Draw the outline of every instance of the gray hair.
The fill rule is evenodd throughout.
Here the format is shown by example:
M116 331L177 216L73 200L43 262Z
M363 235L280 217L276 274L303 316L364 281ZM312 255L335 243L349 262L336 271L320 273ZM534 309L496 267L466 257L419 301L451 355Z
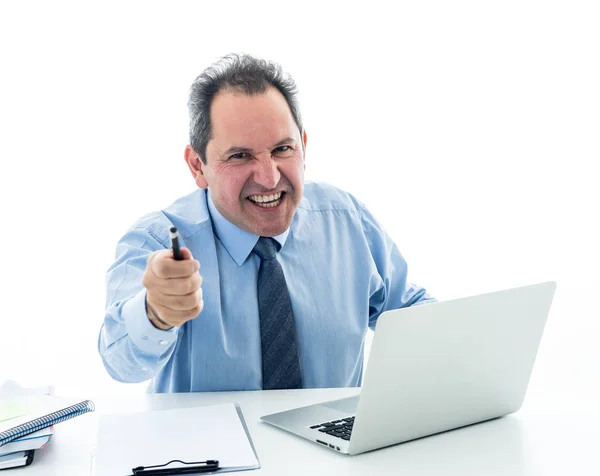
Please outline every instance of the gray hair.
M295 122L302 134L303 128L297 98L297 86L289 74L283 73L281 66L276 63L262 59L258 59L246 54L232 54L225 56L202 72L195 80L191 86L188 104L190 123L189 130L191 146L205 165L207 161L206 154L207 145L212 137L212 127L210 113L211 105L214 98L220 91L240 91L248 95L255 95L264 94L269 87L274 87L283 95L287 102Z

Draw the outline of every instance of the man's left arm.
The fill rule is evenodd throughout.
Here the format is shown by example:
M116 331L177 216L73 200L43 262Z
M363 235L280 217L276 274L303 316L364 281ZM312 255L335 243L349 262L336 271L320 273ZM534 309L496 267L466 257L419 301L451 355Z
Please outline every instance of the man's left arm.
M423 304L436 301L427 293L426 289L408 281L408 267L406 261L393 241L374 217L362 204L360 207L362 226L377 272L371 277L369 295L369 328L374 329L378 318L381 313L388 310Z

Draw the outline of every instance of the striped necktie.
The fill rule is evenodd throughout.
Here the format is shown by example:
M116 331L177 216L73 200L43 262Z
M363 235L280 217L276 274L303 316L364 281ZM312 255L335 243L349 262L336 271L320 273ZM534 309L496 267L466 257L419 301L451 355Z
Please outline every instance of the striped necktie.
M295 322L288 290L284 274L280 264L276 258L278 243L271 238L260 237L253 250L261 260L258 276L258 299L261 335L263 389L267 390L278 389L296 389L302 387Z

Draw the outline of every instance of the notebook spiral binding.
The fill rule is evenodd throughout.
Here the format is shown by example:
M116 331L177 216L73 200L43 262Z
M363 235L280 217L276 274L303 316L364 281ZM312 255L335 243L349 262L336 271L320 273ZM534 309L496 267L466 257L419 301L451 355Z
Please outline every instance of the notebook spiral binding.
M72 418L88 412L94 411L95 407L93 401L87 400L82 402L33 420L15 427L6 431L0 432L0 447L7 443L26 435Z

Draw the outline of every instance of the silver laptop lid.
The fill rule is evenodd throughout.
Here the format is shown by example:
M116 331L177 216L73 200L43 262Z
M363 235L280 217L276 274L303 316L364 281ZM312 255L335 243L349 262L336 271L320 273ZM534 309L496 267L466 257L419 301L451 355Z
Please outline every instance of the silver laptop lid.
M522 404L556 285L553 281L540 284L385 312L379 318L366 371L349 448L351 455L501 416L518 410Z

